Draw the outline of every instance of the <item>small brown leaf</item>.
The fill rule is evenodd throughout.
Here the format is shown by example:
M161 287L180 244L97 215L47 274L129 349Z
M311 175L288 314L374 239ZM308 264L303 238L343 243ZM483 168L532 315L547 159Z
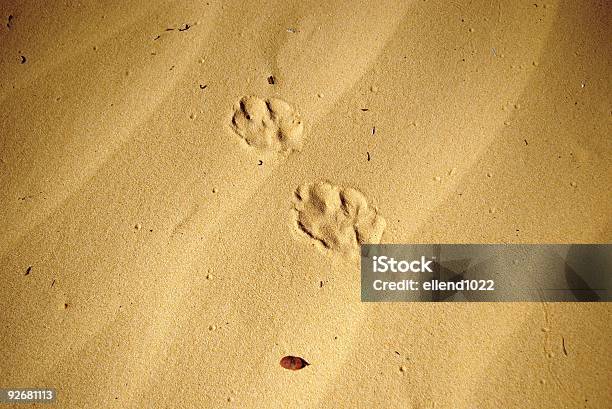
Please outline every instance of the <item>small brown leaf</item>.
M280 365L284 368L290 370L297 370L302 369L307 366L310 365L307 361L300 357L290 356L284 356L280 361Z

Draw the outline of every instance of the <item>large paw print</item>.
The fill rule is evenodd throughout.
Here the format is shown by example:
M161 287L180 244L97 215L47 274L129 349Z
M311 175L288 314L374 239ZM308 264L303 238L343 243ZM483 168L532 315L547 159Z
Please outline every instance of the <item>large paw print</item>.
M312 184L305 184L299 187L296 192L295 210L297 211L297 227L310 237L320 242L324 247L345 254L359 254L359 244L375 244L379 243L386 225L384 218L378 214L377 209L370 207L364 195L355 189L338 187L328 182L320 182Z
M265 99L253 96L246 96L241 99L235 108L231 123L233 130L251 146L265 151L288 152L301 149L302 144L303 124L299 116L292 106L282 100L273 98Z

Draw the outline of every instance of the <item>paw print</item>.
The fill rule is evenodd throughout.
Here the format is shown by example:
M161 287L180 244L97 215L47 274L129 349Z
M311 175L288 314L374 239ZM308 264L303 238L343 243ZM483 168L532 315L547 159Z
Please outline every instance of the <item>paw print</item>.
M359 244L375 244L380 242L386 223L383 217L379 215L377 209L370 207L364 195L355 189L335 186L328 182L319 182L312 184L305 184L299 187L296 192L295 210L297 211L297 225L300 230L313 239L321 243L325 248L345 254L359 254Z
M231 123L232 129L245 140L248 145L265 151L288 152L295 150L300 150L302 145L303 123L299 116L292 106L282 100L273 98L265 99L253 96L246 96L241 99L235 109Z

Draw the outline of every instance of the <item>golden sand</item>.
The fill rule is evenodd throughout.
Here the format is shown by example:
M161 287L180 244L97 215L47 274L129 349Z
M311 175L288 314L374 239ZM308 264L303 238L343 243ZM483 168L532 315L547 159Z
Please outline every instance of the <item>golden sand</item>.
M610 73L612 5L605 1L357 1L353 2L271 1L6 1L0 2L0 387L54 387L60 408L558 408L610 408L611 337L609 304L537 303L503 304L361 304L358 261L349 255L362 240L392 243L604 243L612 241L610 192L612 186ZM290 372L278 363L285 357L300 357L311 365Z

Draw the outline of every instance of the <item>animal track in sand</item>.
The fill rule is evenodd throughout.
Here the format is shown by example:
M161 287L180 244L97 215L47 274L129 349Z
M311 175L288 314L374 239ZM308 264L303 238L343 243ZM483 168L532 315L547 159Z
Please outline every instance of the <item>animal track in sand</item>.
M297 226L305 234L321 243L325 248L345 254L359 254L359 244L374 244L379 243L386 225L384 218L379 214L377 209L369 206L364 195L355 189L335 186L328 182L324 181L311 184L302 184L295 192L296 199L294 207L297 212Z
M293 150L300 150L302 145L303 123L299 115L291 105L282 100L274 98L264 99L253 96L244 96L239 102L235 108L231 122L232 129L245 140L248 145L265 151L280 152L289 152Z

